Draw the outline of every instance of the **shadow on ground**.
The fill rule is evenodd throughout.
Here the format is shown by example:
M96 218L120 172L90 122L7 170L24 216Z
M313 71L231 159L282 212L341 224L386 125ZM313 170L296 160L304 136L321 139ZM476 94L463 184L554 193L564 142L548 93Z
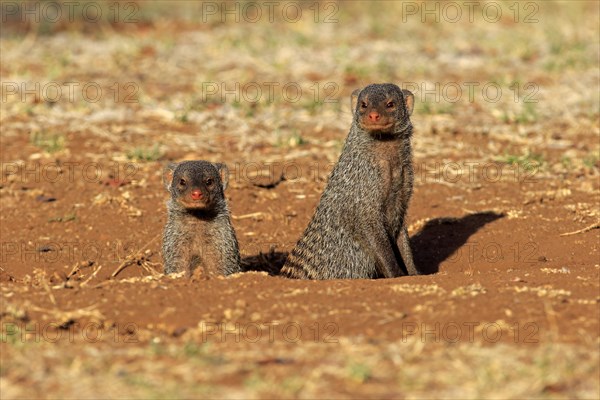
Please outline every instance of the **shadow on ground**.
M242 261L242 267L243 271L263 271L269 273L269 275L279 275L280 271L283 266L288 255L288 252L279 252L272 250L267 253L260 253L257 255L245 257Z
M423 274L432 274L438 272L440 264L447 259L468 241L469 237L474 234L485 225L503 217L503 214L492 212L483 212L465 216L461 218L438 218L428 221L422 229L410 239L414 260L416 265Z

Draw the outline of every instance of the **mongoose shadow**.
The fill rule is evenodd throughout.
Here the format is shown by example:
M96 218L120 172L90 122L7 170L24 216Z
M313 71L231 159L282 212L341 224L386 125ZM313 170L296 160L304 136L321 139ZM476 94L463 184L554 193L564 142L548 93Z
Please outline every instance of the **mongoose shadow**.
M410 238L411 248L413 249L415 264L418 265L423 274L432 274L438 272L441 263L447 259L462 246L467 242L469 238L485 225L503 217L505 215L488 211L468 215L461 218L438 218L428 221L421 230Z

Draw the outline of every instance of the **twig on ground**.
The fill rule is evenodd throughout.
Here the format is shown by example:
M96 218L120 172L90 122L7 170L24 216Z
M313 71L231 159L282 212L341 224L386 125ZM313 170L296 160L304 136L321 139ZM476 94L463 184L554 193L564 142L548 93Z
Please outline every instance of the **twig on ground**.
M137 257L143 257L143 253L147 248L151 244L161 235L157 234L153 239L148 242L139 250L135 253L129 255L117 268L111 275L111 278L115 278L119 273L132 264L137 261Z
M560 234L561 238L563 236L567 236L574 235L587 232L591 230L600 228L600 222L597 222L589 226L579 230L571 232Z
M86 286L89 281L95 277L100 270L101 270L102 266L99 266L85 281L81 283L80 287L82 287Z
M57 304L56 301L56 300L48 284L45 279L45 275L41 282L44 289L47 293L48 294L52 304L53 304L55 308Z
M262 212L255 212L253 213L247 214L239 216L232 216L232 218L236 220L240 220L250 218L263 216L265 214Z

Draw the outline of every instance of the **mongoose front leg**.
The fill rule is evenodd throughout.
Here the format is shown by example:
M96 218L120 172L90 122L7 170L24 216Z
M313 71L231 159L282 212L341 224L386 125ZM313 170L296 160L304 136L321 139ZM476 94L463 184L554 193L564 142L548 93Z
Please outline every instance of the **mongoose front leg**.
M409 275L420 275L420 273L416 267L413 260L412 251L411 252L409 237L406 226L402 226L398 238L397 243L402 259Z
M165 262L164 267L165 274L176 273L181 272L185 272L187 277L191 276L192 268L192 259L191 255L186 247L182 245L177 245L165 251L164 258Z
M375 258L376 262L376 267L379 273L386 278L392 278L406 275L400 267L392 246L392 242L386 233L387 230L383 224L377 224L381 226L371 226L370 229L366 229L363 234L367 241L367 244Z
M165 274L176 273L186 271L189 275L189 261L184 259L180 257L172 257L171 256L172 260L165 260L164 269Z

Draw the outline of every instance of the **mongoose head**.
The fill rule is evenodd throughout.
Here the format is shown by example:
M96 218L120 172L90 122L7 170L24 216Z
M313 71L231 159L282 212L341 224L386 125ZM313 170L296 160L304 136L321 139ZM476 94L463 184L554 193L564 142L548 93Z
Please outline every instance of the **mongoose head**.
M221 163L211 163L207 161L186 161L179 163L171 163L166 166L163 173L163 181L166 188L170 193L175 203L185 209L190 210L207 211L214 210L219 206L223 204L224 198L224 190L227 186L229 171L226 165Z
M370 133L377 134L399 134L405 131L410 125L409 117L412 113L414 104L414 96L410 91L400 89L397 85L389 83L383 84L372 84L360 89L355 90L352 94L351 99L351 105L354 117L354 121L358 127Z

